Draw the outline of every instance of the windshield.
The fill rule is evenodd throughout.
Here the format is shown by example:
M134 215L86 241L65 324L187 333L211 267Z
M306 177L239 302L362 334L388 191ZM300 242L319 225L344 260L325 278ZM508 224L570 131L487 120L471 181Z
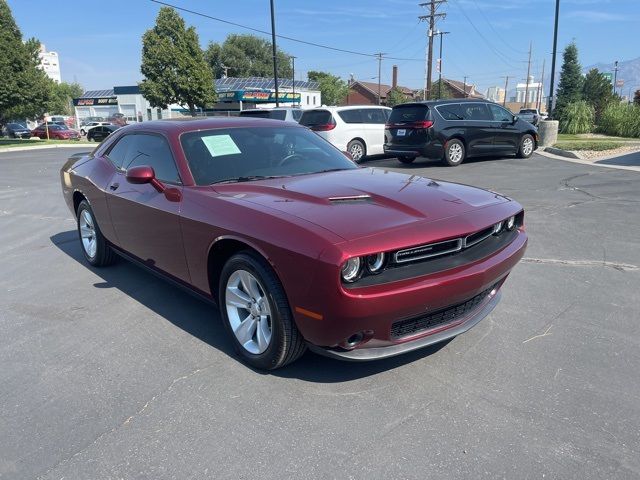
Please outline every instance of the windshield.
M331 170L354 169L358 167L333 146L311 131L303 128L269 127L255 127L253 128L235 128L188 132L181 135L181 144L186 158L197 185L207 185L220 182L245 181L257 179L308 174Z
M428 111L428 107L424 105L410 104L393 107L388 123L409 123L426 120Z

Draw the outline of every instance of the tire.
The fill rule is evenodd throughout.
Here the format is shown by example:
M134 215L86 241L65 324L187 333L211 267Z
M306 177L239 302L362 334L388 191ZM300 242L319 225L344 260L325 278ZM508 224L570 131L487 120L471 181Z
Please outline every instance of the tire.
M365 158L366 154L366 148L362 141L356 140L351 140L347 146L347 150L351 155L354 161L357 163L361 161Z
M84 129L80 129L80 133L81 135L85 135L87 133Z
M219 305L223 322L230 335L236 352L246 364L261 370L272 370L280 368L298 359L307 348L302 336L296 326L282 285L274 271L263 258L253 252L245 251L232 256L222 268L219 287ZM246 300L247 306L242 306Z
M535 143L532 135L528 134L524 134L521 138L517 154L517 158L529 158L532 154L535 148Z
M445 143L445 150L443 160L444 163L449 166L458 166L464 161L466 153L464 144L460 140L456 139L452 139Z
M77 211L77 228L83 254L88 263L96 267L103 267L113 264L117 259L116 255L108 244L101 232L95 219L95 217L89 204L86 200L80 202Z
M400 156L396 158L402 163L405 164L410 164L414 162L416 158L417 157L415 157Z

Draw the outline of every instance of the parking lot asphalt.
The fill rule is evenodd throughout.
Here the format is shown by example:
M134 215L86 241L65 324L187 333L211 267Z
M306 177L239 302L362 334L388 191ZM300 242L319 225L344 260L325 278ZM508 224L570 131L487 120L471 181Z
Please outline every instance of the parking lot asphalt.
M640 478L640 173L576 164L542 157L476 160L451 169L421 160L407 167L392 159L375 159L366 165L485 187L511 196L524 205L530 242L526 255L504 285L502 302L487 319L465 334L435 347L387 360L363 364L345 363L308 353L296 364L269 374L252 371L237 360L214 308L125 261L106 269L91 269L83 262L73 220L61 197L58 172L71 150L42 150L35 152L0 153L0 467L1 479L281 479L285 478L388 479L573 478L618 479Z

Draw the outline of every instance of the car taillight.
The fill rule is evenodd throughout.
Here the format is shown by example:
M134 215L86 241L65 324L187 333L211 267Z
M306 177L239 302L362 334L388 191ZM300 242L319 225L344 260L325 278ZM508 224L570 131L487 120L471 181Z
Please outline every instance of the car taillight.
M420 121L409 123L386 123L385 126L386 129L395 128L424 129L432 127L434 122L429 120L427 121Z
M413 128L417 128L424 129L432 127L434 123L433 121L427 120L428 121L424 121L414 122L412 125Z
M336 123L329 123L327 124L314 125L309 128L315 131L327 131L332 130L336 127Z

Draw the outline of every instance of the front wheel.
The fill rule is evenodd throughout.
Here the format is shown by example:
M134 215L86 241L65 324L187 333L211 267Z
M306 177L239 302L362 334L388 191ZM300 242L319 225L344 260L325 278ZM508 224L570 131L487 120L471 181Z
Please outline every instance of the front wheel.
M356 162L361 161L365 157L366 153L366 147L361 141L357 140L352 140L347 146L347 150L351 155L352 159Z
M446 165L451 166L456 166L460 165L463 161L465 157L465 146L459 139L453 139L448 141L445 145L445 149L443 161Z
M80 202L77 211L77 226L83 253L87 261L92 265L98 267L108 266L114 263L116 259L116 255L106 241L99 228L89 203L85 200Z
M532 135L526 134L522 136L517 154L518 158L529 158L532 154L534 150L534 141Z
M265 260L252 252L241 252L230 258L225 265L221 273L219 289L219 304L223 321L232 338L234 348L244 362L256 368L266 370L274 370L294 361L304 353L306 345L296 326L282 285L273 270Z

